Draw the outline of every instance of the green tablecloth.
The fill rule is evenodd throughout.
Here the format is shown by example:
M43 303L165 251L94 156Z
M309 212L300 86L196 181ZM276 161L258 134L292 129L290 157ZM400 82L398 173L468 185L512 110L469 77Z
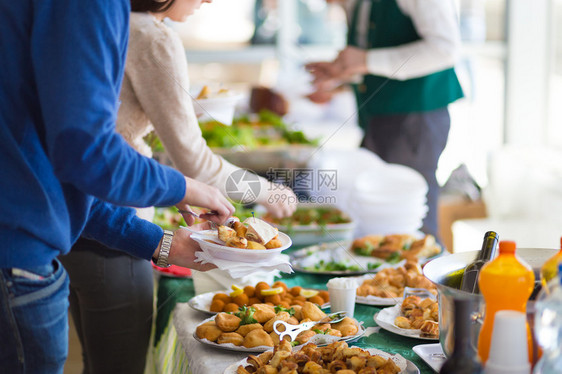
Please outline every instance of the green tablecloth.
M195 295L192 279L180 279L161 277L158 283L157 292L157 310L155 322L153 356L151 360L167 362L153 363L161 374L163 367L176 367L185 365L186 357L182 355L181 348L176 344L174 332L171 328L171 314L177 302L186 302ZM379 333L361 338L353 344L363 348L374 347L390 353L398 353L415 364L423 374L433 373L432 369L411 350L413 346L427 342L394 334L381 329ZM281 279L290 287L297 285L304 285L308 288L326 289L326 283L332 277L296 273L292 275L286 275ZM359 321L363 321L365 327L377 326L373 319L373 315L381 309L377 307L357 304L354 317ZM176 361L170 364L169 360Z

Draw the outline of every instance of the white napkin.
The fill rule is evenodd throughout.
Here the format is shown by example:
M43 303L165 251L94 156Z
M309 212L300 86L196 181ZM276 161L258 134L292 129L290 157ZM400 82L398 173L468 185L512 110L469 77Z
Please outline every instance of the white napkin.
M288 255L280 254L263 261L249 263L245 262L231 261L217 258L204 251L198 251L196 254L196 258L195 262L201 262L202 264L211 263L215 265L220 269L227 272L232 278L241 278L259 271L271 271L278 270L285 273L292 273L293 271L289 261L290 259Z

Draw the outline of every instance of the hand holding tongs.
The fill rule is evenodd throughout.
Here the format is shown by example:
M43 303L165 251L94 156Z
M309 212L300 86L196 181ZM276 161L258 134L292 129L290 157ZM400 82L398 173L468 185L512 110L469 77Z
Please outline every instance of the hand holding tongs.
M289 341L294 341L299 334L303 331L309 330L309 329L318 324L331 323L335 323L339 322L345 318L347 312L337 312L326 315L326 317L319 321L312 321L303 323L296 325L289 324L281 320L274 322L273 326L273 330L279 335L279 339L282 340L284 336L288 335L292 339ZM279 331L278 328L279 325L283 325L285 327L285 331Z

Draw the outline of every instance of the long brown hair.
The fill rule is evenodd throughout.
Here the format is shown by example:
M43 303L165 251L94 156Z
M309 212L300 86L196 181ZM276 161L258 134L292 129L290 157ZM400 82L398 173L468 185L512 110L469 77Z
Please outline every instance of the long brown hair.
M175 0L159 0L161 1L153 0L131 0L131 10L135 12L149 12L158 13L163 12L169 9L173 4Z

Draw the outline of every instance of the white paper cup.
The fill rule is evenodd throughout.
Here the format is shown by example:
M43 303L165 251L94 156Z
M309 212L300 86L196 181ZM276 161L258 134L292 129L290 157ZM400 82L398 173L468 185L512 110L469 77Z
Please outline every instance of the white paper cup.
M531 369L528 354L528 347L526 323L526 315L520 312L508 310L497 311L495 316L489 357L486 363L485 370L485 374L529 374Z
M330 298L331 312L336 312L345 311L348 317L353 317L354 314L357 283L354 279L346 278L333 278L328 281L327 286Z

